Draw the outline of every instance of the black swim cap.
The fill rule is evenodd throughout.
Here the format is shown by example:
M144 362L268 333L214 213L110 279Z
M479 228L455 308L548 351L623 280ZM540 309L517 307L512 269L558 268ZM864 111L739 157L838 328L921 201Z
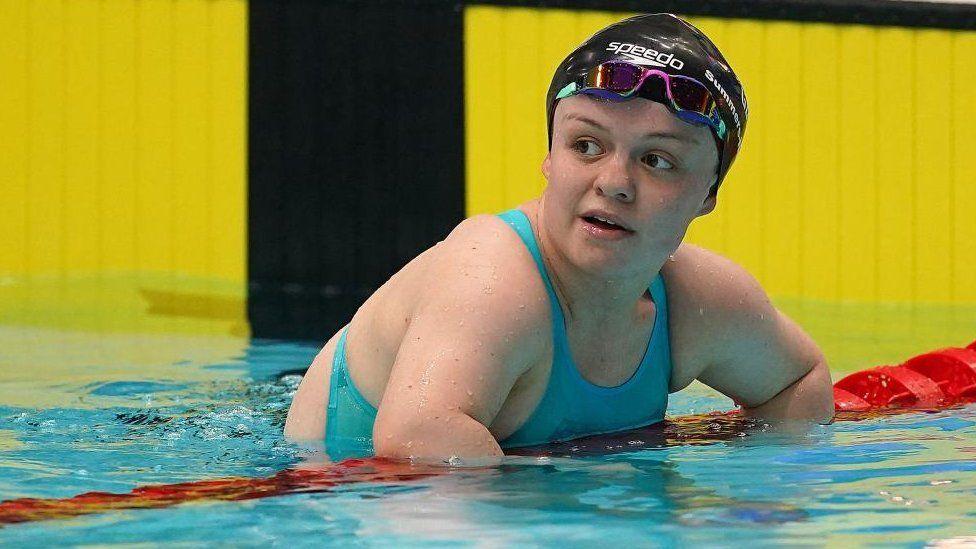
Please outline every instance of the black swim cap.
M554 73L547 95L547 116L549 148L551 149L556 96L567 85L576 81L590 69L606 61L622 61L657 69L670 74L687 76L702 82L712 93L718 106L719 115L728 130L726 138L722 139L712 130L717 143L719 156L718 176L713 192L718 188L738 152L745 129L748 112L747 102L741 83L713 42L694 26L672 14L660 13L635 16L613 24L597 32L564 59Z

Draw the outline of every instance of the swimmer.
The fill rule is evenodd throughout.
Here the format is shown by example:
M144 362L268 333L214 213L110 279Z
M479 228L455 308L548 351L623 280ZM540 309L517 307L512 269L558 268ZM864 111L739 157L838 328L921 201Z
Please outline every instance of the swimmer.
M830 421L833 413L832 381L822 352L804 331L772 305L758 282L738 264L702 248L681 242L691 221L714 210L719 188L738 151L749 113L741 84L715 45L696 28L670 13L631 17L601 30L572 52L556 69L547 96L549 150L540 167L548 183L541 196L498 215L478 215L464 220L442 241L420 254L369 297L346 325L328 341L313 362L296 393L285 426L286 437L298 441L323 440L332 459L366 455L433 460L498 457L507 449L631 429L663 421L668 395L698 380L737 401L745 414L773 420Z

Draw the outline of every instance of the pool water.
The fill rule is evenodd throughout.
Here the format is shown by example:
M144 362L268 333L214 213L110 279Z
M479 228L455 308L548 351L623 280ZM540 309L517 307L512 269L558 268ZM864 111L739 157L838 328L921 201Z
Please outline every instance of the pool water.
M549 457L515 456L496 467L443 469L440 474L404 481L347 483L329 490L240 501L201 501L159 509L111 511L68 518L5 525L0 530L0 544L12 546L159 543L258 545L509 546L614 543L644 546L877 544L915 546L976 542L976 405L934 413L916 413L822 426L803 433L785 433L758 426L695 443L634 438L611 454L565 451ZM280 433L301 373L319 349L317 344L249 339L228 335L102 333L0 325L0 498L67 498L86 491L127 492L139 486L240 476L265 477L300 463L322 461L321 453L285 442ZM731 401L700 384L671 397L670 417L731 408Z

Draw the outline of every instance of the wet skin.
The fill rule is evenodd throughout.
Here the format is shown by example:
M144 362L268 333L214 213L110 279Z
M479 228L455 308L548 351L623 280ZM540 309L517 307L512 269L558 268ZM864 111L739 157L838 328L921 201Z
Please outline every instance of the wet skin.
M715 208L716 144L706 128L681 121L660 104L641 99L614 103L577 95L560 101L555 111L552 149L541 165L548 184L541 197L517 206L528 216L563 309L573 359L584 378L598 385L614 386L631 377L639 362L655 320L655 307L646 290L655 273L662 272L667 290L673 370L669 391L678 391L697 379L734 398L750 414L772 419L829 420L833 409L830 377L821 351L801 329L773 307L755 279L735 263L699 247L680 243L691 221ZM372 295L351 319L345 348L352 381L379 412L373 434L378 456L430 458L496 456L502 453L498 443L525 423L544 393L553 354L548 296L531 256L515 232L496 216L480 215L464 220L441 242L419 255ZM285 431L294 440L322 440L336 333L313 361L293 401ZM607 229L591 217L594 211L628 229Z

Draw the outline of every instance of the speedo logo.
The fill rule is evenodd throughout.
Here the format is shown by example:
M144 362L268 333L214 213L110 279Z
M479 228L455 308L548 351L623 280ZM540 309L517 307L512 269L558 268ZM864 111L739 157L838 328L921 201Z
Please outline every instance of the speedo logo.
M617 54L636 64L647 65L662 67L669 66L676 70L680 70L685 66L683 62L670 53L659 52L653 49L629 43L611 42L605 50L612 51Z
M738 112L730 96L723 86L718 81L710 70L706 69L705 72L706 79L714 85L719 93L725 100L731 111L733 118L738 130L741 131L741 125Z

